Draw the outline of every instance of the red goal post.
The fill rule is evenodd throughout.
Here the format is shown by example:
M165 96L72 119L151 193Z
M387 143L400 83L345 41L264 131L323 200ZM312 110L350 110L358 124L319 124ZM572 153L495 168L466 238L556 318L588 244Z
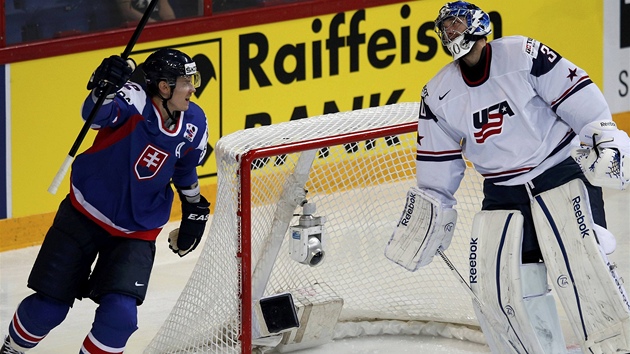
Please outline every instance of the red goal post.
M250 353L260 345L256 338L259 324L253 306L263 297L286 292L293 294L300 321L299 336L287 331L281 337L285 350L309 346L309 339L325 337L331 339L371 333L425 333L482 342L470 300L448 268L437 257L431 265L411 273L387 260L382 253L404 207L406 192L415 182L416 131L419 103L403 103L325 115L236 132L220 139L216 147L218 174L217 199L209 233L191 277L166 321L145 352L152 353ZM316 214L326 217L322 239L325 256L322 263L314 267L300 263L289 256L291 240L289 228L297 223L305 190L305 199L317 206ZM457 194L459 218L453 242L447 253L461 272L467 271L469 235L474 212L480 208L481 192L480 178L470 168ZM339 308L335 315L317 315L323 309ZM325 333L313 334L316 320ZM335 323L323 326L333 316ZM303 311L307 303L314 307Z

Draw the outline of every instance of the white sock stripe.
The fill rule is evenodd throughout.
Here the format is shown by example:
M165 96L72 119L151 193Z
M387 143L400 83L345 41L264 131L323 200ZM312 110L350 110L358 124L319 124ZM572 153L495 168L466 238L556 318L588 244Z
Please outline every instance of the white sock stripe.
M36 344L40 342L46 335L41 336L35 335L26 330L21 321L17 312L16 311L12 320L12 324L14 328L17 335L23 340L29 343ZM30 338L27 338L22 334L26 334Z
M89 332L87 338L91 341L94 346L103 351L109 353L120 353L124 352L125 347L115 348L105 345L99 341L93 336L92 332Z
M92 354L82 345L80 350L80 354Z

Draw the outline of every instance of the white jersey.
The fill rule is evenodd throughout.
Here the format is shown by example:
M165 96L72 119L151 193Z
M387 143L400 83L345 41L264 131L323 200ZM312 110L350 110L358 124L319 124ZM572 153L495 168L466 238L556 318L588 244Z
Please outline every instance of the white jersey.
M466 166L463 154L487 180L500 185L513 185L524 184L570 156L570 150L578 145L577 135L583 126L596 120L611 120L612 116L602 93L584 71L548 47L533 39L520 36L512 36L494 40L486 45L483 78L473 82L464 76L457 61L448 64L423 88L418 127L417 152L417 183L420 188L432 190L446 207L456 204L453 195L459 186Z

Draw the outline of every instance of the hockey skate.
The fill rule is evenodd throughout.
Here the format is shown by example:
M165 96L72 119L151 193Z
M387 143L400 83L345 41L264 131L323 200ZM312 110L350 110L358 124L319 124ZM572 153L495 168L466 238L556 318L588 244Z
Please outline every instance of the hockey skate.
M13 349L12 345L11 347L9 336L7 335L5 338L4 342L0 351L0 354L23 354L25 353L14 349Z

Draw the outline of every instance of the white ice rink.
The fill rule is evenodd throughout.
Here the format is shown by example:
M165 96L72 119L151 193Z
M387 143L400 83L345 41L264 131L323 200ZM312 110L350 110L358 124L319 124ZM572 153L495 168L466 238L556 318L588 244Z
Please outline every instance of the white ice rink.
M151 282L145 303L139 307L139 329L133 335L127 345L126 353L141 353L160 327L177 299L193 268L203 244L193 254L183 258L177 257L168 248L165 235L175 224L168 226L158 240L157 255ZM334 354L431 353L440 354L489 353L489 348L479 344L441 337L421 336L386 336L364 337L339 340L321 347L300 351L300 354ZM32 292L26 287L27 277L38 251L39 247L28 248L0 253L0 334L6 335L9 321L20 300ZM78 353L80 346L91 325L95 304L88 300L76 302L65 321L48 335L39 346L28 352L33 354L42 353ZM610 230L617 238L618 246L611 259L618 264L620 276L630 280L630 190L623 192L606 192L606 205ZM630 282L626 282L626 289L630 288Z

